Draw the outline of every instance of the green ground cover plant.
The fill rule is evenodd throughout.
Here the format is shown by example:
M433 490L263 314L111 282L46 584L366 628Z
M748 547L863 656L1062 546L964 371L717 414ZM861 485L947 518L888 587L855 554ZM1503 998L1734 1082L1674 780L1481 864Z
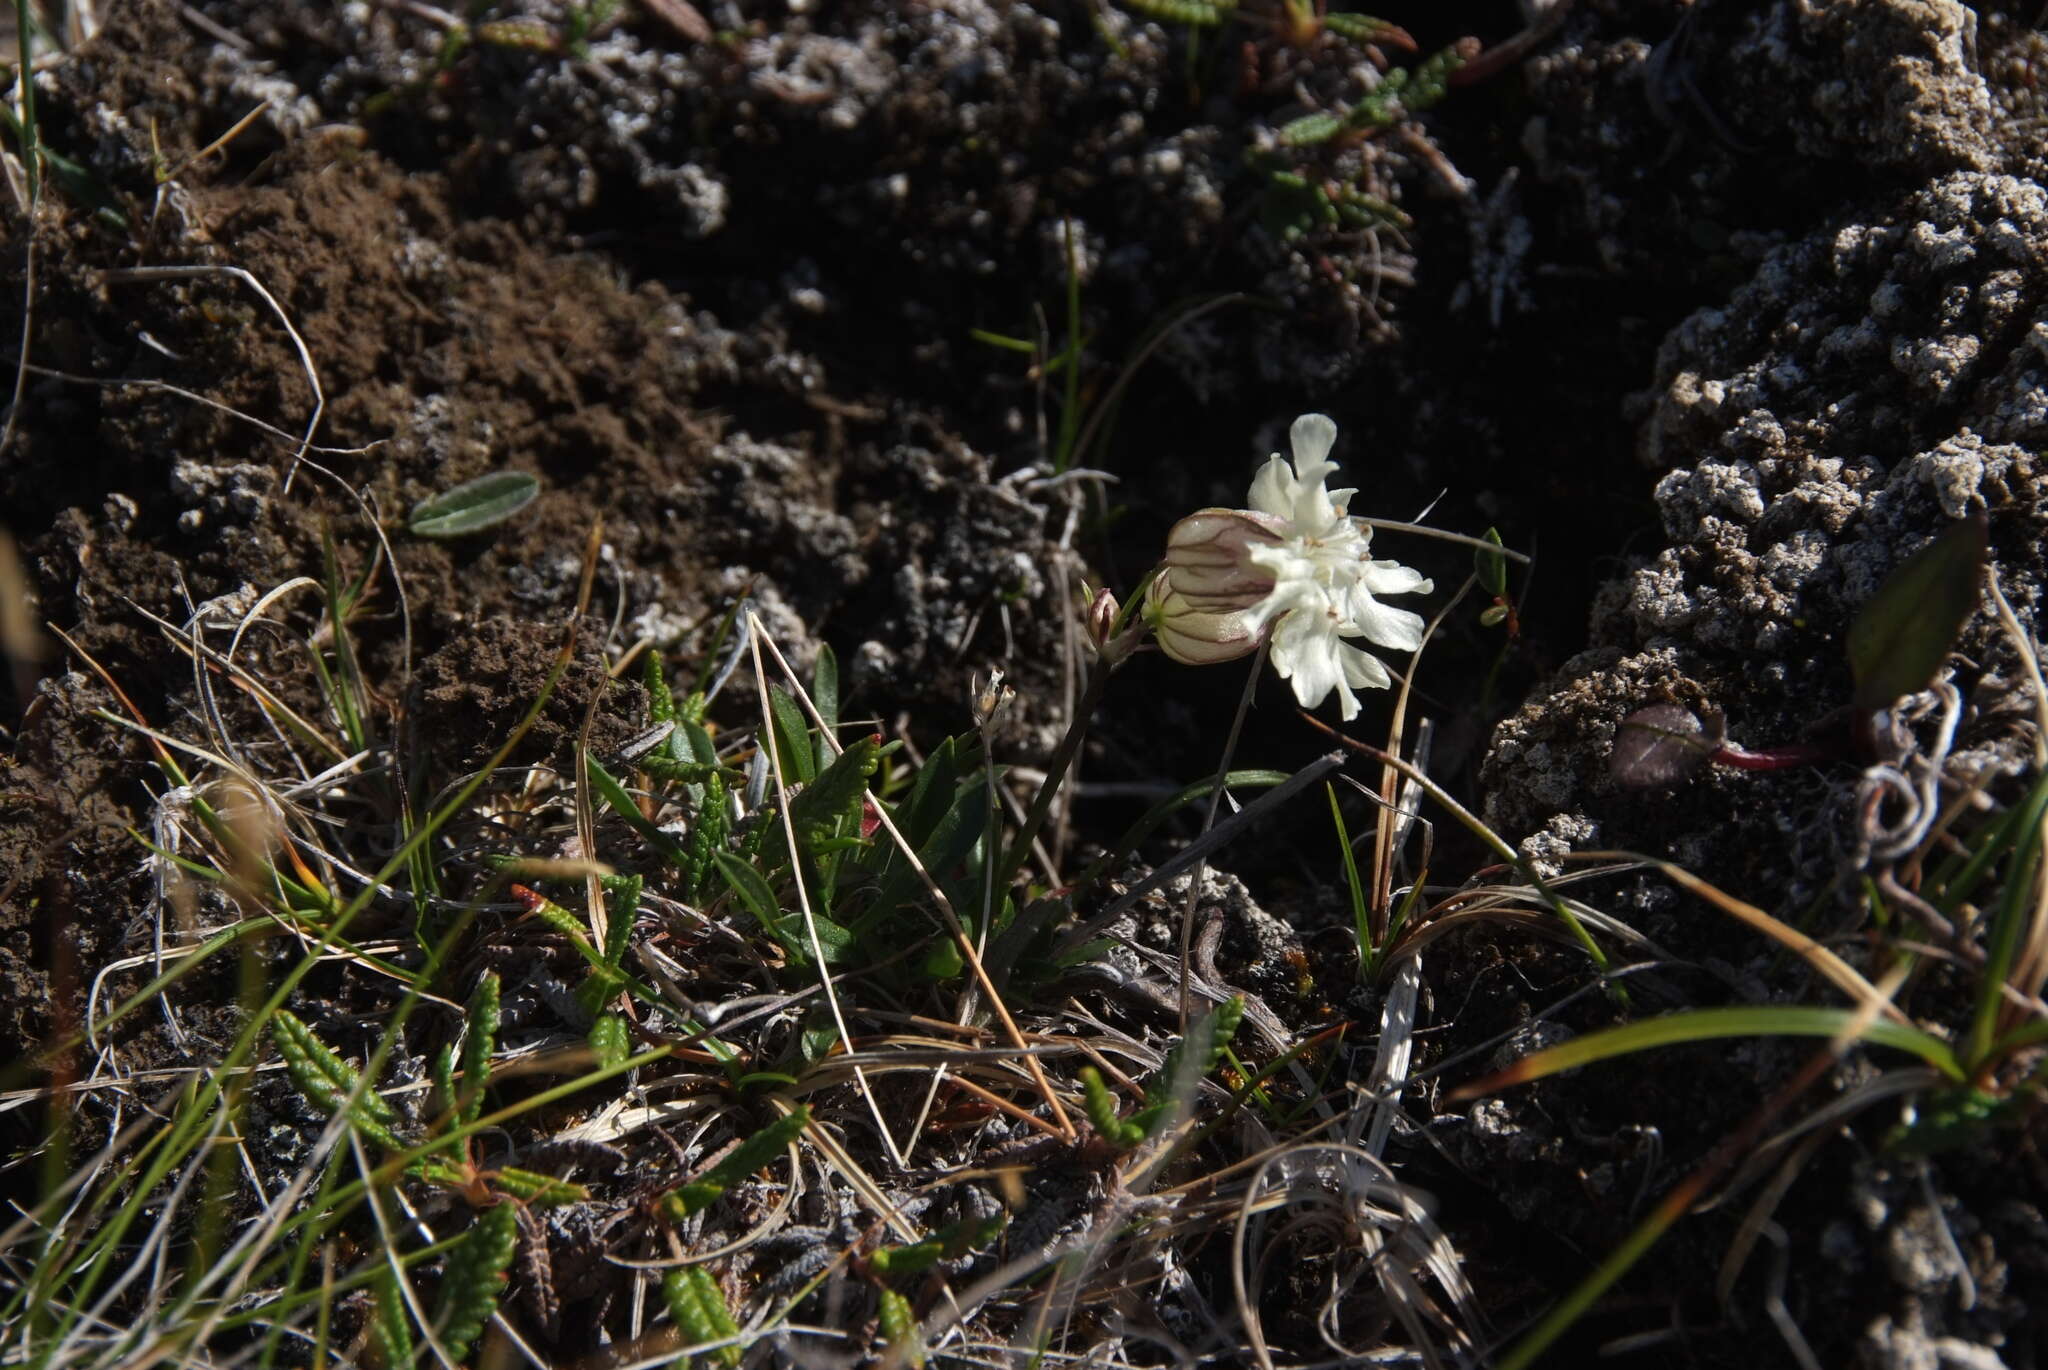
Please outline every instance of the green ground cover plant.
M1472 590L1490 598L1474 627L1503 623L1513 557L1492 534L1434 620L1383 612L1368 592L1432 587L1363 551L1369 530L1323 489L1333 428L1303 420L1292 468L1276 457L1245 510L1203 510L1174 532L1161 568L1125 607L1102 595L1075 610L1090 656L1082 709L1028 804L1009 808L990 724L1006 703L999 678L970 703L975 726L921 753L843 715L838 665L827 647L802 681L742 601L705 630L687 689L652 649L606 663L606 680L640 679L648 727L608 758L587 743L612 686L589 696L571 768L507 764L577 655L580 611L525 717L484 766L427 796L357 639L391 572L381 552L353 575L330 537L323 572L255 598L232 623L157 624L193 664L209 728L196 738L111 712L104 723L147 740L166 787L155 830L134 837L189 929L88 996L88 1021L30 1065L46 1080L45 1196L0 1235L13 1289L0 1315L25 1363L47 1366L349 1359L390 1367L450 1363L550 1336L571 1297L563 1223L599 1214L603 1256L635 1309L626 1361L708 1356L725 1365L798 1334L912 1366L977 1345L1039 1356L1087 1345L1092 1297L1159 1279L1228 1230L1234 1308L1215 1329L1271 1363L1263 1310L1278 1253L1314 1249L1337 1283L1318 1320L1329 1347L1351 1346L1360 1284L1423 1361L1528 1364L1731 1169L1737 1189L1791 1150L1729 1258L1734 1271L1822 1124L1904 1095L1921 1106L1885 1143L1907 1154L1954 1146L2019 1117L2039 1096L2044 946L2041 844L2048 780L1975 822L1955 803L1910 848L1920 925L1949 931L1940 948L1893 942L1866 968L1664 861L1614 852L1548 879L1427 776L1428 724L1407 735L1412 663ZM1384 1160L1410 1082L1423 959L1440 938L1479 921L1567 941L1624 1016L1626 963L1662 953L1576 892L1604 875L1650 867L1779 941L1852 1003L1709 1006L1632 1020L1532 1055L1451 1095L1460 1100L1642 1049L1741 1035L1819 1036L1828 1043L1544 1322L1509 1349L1471 1299L1454 1246ZM1188 664L1272 659L1307 706L1340 687L1395 683L1344 638L1370 620L1372 640L1410 651L1385 747L1329 732L1381 766L1378 788L1344 780L1377 817L1362 862L1334 785L1323 783L1356 933L1356 977L1381 1000L1380 1036L1363 1081L1333 1075L1343 1027L1295 1031L1204 976L1192 929L1207 856L1335 769L1340 752L1298 773L1230 769L1232 749L1067 880L1037 846L1095 699L1150 637ZM1071 973L1118 962L1124 911L1176 875L1188 878L1179 957L1166 956L1182 1031L1133 1036L1061 995ZM165 1075L139 1117L106 1111L81 1058L223 972L240 987L226 1048ZM1764 1134L1827 1066L1865 1045L1916 1057L1771 1138ZM1972 968L1972 1012L1952 1035L1915 1023L1895 1002L1938 959ZM290 703L240 654L251 633L291 635L293 603L313 698ZM1471 830L1500 864L1435 885L1425 800ZM1094 1218L1053 1242L1016 1240L1050 1176L1090 1194ZM1207 808L1203 835L1137 885L1103 894L1163 822ZM1006 1127L934 1169L915 1160L994 1120ZM1936 673L1953 628L1915 648L1908 687ZM1869 892L1874 927L1901 929L1890 873ZM842 1216L791 1227L793 1213L821 1185ZM1977 552L1945 561L1949 581L1983 574ZM752 704L730 722L732 681L752 682ZM1227 793L1260 796L1218 822Z

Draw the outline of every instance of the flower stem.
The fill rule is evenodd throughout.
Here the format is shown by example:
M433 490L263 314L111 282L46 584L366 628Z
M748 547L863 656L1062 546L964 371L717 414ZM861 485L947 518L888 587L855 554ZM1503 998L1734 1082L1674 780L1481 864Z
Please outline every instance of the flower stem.
M1761 771L1774 771L1818 764L1829 758L1822 750L1809 744L1799 743L1752 752L1724 743L1706 756L1709 762L1746 770Z
M1207 834L1215 823L1229 773L1230 764L1255 692L1261 671L1267 661L1269 640L1262 637L1222 751L1212 785L1201 833ZM1183 910L1179 951L1179 1029L1185 1034L1192 1015L1190 972L1194 920L1207 861L1198 861L1191 873L1187 900Z
M1087 682L1067 731L1047 768L1046 774L1021 827L1003 857L994 886L997 891L1008 891L1029 856L1032 844L1044 826L1054 801L1084 739L1092 714L1102 699L1112 667L1099 656L1091 660Z

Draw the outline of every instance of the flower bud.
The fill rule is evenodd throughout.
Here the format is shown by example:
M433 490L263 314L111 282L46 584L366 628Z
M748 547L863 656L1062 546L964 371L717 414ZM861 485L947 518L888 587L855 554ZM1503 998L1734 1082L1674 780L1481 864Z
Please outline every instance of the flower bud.
M1165 569L1156 576L1148 589L1143 616L1163 651L1175 661L1190 665L1216 664L1246 656L1258 647L1260 631L1250 607L1260 598L1254 595L1248 604L1238 604L1232 600L1190 596L1178 588L1176 571Z
M1201 510L1178 521L1169 533L1164 563L1172 573L1175 589L1199 601L1230 601L1229 608L1247 608L1273 591L1274 573L1253 563L1252 550L1277 546L1284 541L1285 527L1279 519L1254 511L1212 508Z
M1086 608L1084 622L1089 639L1099 652L1110 642L1120 607L1113 593L1106 588L1096 591Z

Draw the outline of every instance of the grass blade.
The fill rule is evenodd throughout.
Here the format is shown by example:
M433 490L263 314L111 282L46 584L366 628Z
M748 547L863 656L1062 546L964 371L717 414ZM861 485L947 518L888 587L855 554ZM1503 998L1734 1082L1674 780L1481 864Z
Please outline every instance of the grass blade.
M1740 1036L1836 1037L1854 1026L1862 1010L1796 1005L1742 1005L1683 1012L1598 1031L1528 1055L1510 1066L1457 1089L1449 1097L1454 1101L1474 1098L1580 1066L1649 1049ZM1859 1033L1863 1040L1914 1054L1953 1080L1962 1080L1965 1074L1953 1051L1938 1038L1918 1028L1889 1021L1875 1021Z

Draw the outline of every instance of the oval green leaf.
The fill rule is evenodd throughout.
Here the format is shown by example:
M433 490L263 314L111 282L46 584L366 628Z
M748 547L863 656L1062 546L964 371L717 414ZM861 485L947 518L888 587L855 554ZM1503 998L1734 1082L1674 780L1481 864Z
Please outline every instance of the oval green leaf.
M1497 598L1505 598L1507 592L1506 559L1499 550L1505 545L1497 528L1489 527L1484 535L1488 548L1474 549L1475 571L1483 587Z
M535 499L541 488L538 478L526 472L500 471L484 475L426 499L414 507L407 523L414 535L443 538L458 537L497 525L514 515Z
M1952 524L1924 548L1899 564L1858 614L1847 635L1846 649L1855 684L1854 706L1866 712L1886 708L1899 698L1924 690L1935 677L1965 623L1976 608L1988 537L1987 519L1981 514Z

